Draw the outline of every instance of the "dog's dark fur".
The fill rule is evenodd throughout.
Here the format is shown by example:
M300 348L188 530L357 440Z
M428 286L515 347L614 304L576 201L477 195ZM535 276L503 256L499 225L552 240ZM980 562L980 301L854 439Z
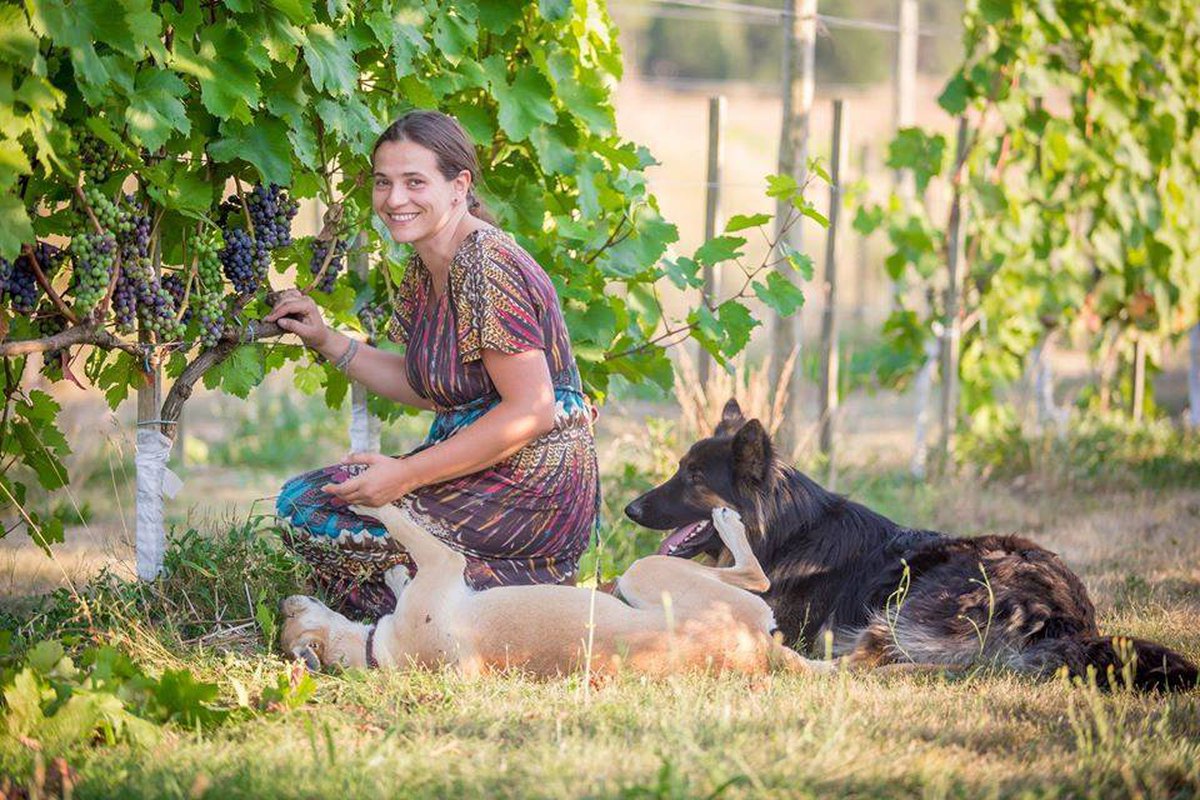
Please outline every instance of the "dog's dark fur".
M1073 675L1085 676L1092 667L1099 685L1132 685L1144 689L1183 689L1197 686L1197 667L1182 656L1156 643L1100 636L1094 608L1081 581L1051 552L1020 536L949 537L935 532L906 529L860 504L827 491L805 475L775 460L769 437L757 420L746 421L732 399L714 436L694 443L671 479L633 501L625 510L630 519L652 529L670 529L706 520L716 505L735 508L745 521L754 550L772 584L765 596L787 642L820 653L831 634L835 654L858 666L908 662L954 666L991 662L1042 675L1065 666ZM676 542L680 533L665 540L663 551L676 556L721 555L720 541L708 524Z

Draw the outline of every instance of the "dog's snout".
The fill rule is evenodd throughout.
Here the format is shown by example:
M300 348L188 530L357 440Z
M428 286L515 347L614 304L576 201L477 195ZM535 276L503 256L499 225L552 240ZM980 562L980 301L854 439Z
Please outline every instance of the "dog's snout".
M638 498L628 504L625 508L624 512L628 518L635 522L642 524L643 509L642 498Z

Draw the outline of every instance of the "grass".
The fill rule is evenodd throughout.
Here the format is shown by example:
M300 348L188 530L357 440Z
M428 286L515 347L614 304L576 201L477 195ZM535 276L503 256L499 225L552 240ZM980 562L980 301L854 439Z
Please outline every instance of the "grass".
M47 676L41 701L46 711L107 685L126 708L150 720L153 736L13 735L13 693L0 713L0 794L77 797L696 797L1193 797L1200 793L1200 691L1166 697L1111 693L988 670L957 677L850 675L811 678L783 675L755 679L694 675L650 683L631 676L586 685L578 676L538 682L516 674L471 681L443 672L395 673L352 671L317 676L311 685L274 651L276 600L308 589L308 570L282 550L265 512L280 478L269 442L300 440L292 463L315 462L338 450L342 425L312 426L311 410L284 413L270 400L249 424L228 430L242 450L209 447L210 464L185 468L185 498L172 503L173 534L166 578L147 586L118 578L127 543L119 544L116 565L96 576L81 531L75 531L54 562L22 552L0 571L0 683L11 693L14 676L37 642L56 638L81 666L97 644L115 648L137 666L119 686L85 670L69 680ZM1096 603L1104 632L1155 639L1200 660L1200 480L1187 472L1195 451L1152 430L1124 440L1111 431L1038 452L1023 475L994 474L987 484L968 477L916 483L903 470L904 455L847 431L838 489L906 524L967 534L1020 532L1057 551L1081 574ZM679 424L608 407L600 443L606 506L602 548L587 555L581 574L609 577L655 546L659 535L637 529L620 515L622 504L672 471L681 440ZM77 488L91 531L120 528L109 490L122 485L120 460ZM35 597L56 570L78 586ZM697 405L697 420L719 409L719 393ZM233 495L239 504L221 514L219 504Z
M0 737L0 772L32 790L53 758L62 757L75 797L649 797L1190 797L1200 793L1200 694L1138 697L986 670L955 678L871 675L732 677L695 675L651 683L632 676L586 686L578 676L545 682L509 675L471 681L441 672L398 673L353 671L318 676L312 699L294 709L268 710L261 700L293 667L270 651L272 600L303 586L306 572L280 551L264 520L232 530L181 533L172 541L167 579L153 586L93 581L89 598L91 621L81 620L65 591L16 623L19 634L33 639L55 634L80 647L86 639L115 645L151 674L184 668L216 687L214 705L243 712L221 726L197 729L168 722L150 744L77 742L53 751L38 751L36 743ZM1200 544L1195 537L1200 491L1134 492L1106 498L1057 496L1033 500L1007 489L980 490L965 483L918 485L885 473L855 488L908 521L932 525L967 520L968 533L992 529L1005 518L1061 552L1084 577L1098 603L1105 631L1157 639L1200 658Z

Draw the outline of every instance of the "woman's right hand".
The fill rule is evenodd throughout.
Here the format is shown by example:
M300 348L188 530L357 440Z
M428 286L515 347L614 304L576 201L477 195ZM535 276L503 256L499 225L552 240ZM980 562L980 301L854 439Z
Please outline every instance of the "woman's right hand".
M329 331L314 300L295 289L287 289L279 293L274 307L264 318L264 322L275 322L281 329L295 334L310 348L319 349L325 344Z

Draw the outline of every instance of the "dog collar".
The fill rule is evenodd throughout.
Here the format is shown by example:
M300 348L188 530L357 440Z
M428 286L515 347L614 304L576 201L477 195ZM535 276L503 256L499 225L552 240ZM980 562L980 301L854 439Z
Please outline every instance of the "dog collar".
M374 669L379 667L379 664L375 657L374 650L374 641L377 625L372 625L369 630L367 635L365 648L366 664L368 668Z

